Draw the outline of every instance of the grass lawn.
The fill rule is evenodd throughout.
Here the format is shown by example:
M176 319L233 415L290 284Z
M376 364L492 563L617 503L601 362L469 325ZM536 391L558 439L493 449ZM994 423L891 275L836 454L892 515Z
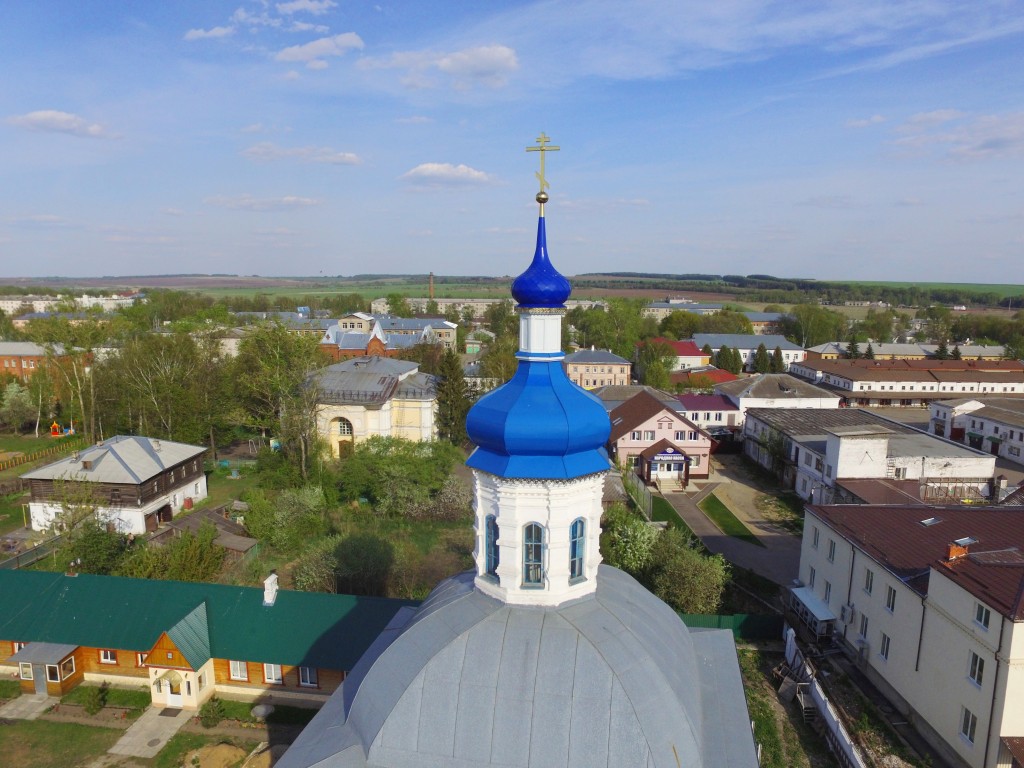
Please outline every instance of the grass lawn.
M6 496L0 497L0 534L22 527L23 527L25 518L23 513L22 502L27 503L28 496L24 494L12 494Z
M713 492L698 505L702 510L715 525L727 535L761 547L765 546L726 506Z
M42 720L23 721L19 720L0 727L0 761L6 766L17 766L21 768L77 768L88 764L105 753L123 734L122 730Z
M32 435L23 436L6 434L0 436L0 452L8 452L31 453L37 450L53 447L58 441L50 437L47 429L45 437L36 438Z
M151 703L151 696L148 689L126 689L110 687L106 689L106 706L121 707L132 710L130 717L138 717ZM79 685L61 699L61 703L81 705L85 706L89 689L99 688L101 686Z
M21 695L21 690L19 680L2 679L4 680L0 680L0 700L9 700L15 698Z
M211 734L180 732L171 738L165 746L152 761L152 768L181 768L186 753L205 746L224 743L236 746L248 753L259 743L255 740L240 739Z
M230 479L230 470L219 467L207 475L208 497L196 505L196 508L212 508L227 504L240 498L248 490L256 486L258 477L254 471L242 470L238 479Z
M658 522L666 522L671 526L677 528L686 533L692 536L692 532L686 524L680 517L670 503L665 499L659 496L653 495L651 515L653 521Z

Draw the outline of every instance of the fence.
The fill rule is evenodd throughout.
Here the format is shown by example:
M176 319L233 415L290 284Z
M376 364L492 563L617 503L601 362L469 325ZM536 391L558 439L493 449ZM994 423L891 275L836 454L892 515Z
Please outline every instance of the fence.
M652 496L650 490L646 488L640 479L632 470L627 467L622 473L622 478L623 484L627 492L634 503L649 521L652 519Z
M714 615L696 614L681 614L680 616L687 627L711 629L727 629L732 631L736 639L745 641L777 639L782 636L784 623L781 616L753 614Z
M0 471L2 471L52 455L66 452L80 448L84 442L82 438L63 438L60 442L48 448L13 457L0 462Z
M47 556L51 554L62 544L64 536L60 535L44 541L35 547L0 562L0 569L14 570L32 565Z

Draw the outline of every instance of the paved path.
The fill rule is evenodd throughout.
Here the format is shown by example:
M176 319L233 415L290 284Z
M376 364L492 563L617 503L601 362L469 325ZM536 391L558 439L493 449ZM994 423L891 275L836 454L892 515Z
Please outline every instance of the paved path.
M192 713L182 710L164 710L150 706L139 718L108 751L112 754L146 758L152 758L165 746L167 742L184 725L188 722ZM160 713L167 712L168 717Z
M58 703L58 698L35 694L27 695L23 694L0 707L0 719L11 719L34 720L52 706Z

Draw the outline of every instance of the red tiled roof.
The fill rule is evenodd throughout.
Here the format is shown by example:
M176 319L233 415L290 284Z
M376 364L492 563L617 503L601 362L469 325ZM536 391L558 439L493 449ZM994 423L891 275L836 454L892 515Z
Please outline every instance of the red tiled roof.
M679 357L707 357L697 345L692 340L680 341L671 340L663 337L655 337L647 341L663 343L671 347ZM638 342L637 347L642 348L646 342Z
M704 369L706 370L673 372L670 375L670 380L674 383L686 383L692 378L704 377L714 384L728 382L737 380L740 377L722 369Z
M931 569L940 572L986 604L1014 621L1024 621L1024 528L1019 507L940 507L861 505L809 506L808 510L872 557L922 595L926 595ZM951 561L946 560L949 543L965 537L972 537L978 541L970 546L968 554ZM935 517L941 521L925 527L920 521Z

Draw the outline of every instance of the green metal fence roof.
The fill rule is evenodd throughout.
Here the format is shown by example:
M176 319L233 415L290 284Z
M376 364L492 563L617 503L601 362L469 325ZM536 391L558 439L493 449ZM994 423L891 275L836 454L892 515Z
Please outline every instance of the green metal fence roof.
M200 632L201 616L197 609L205 603L210 656L217 658L349 670L401 607L417 603L402 600L279 590L274 606L263 606L263 590L258 588L87 575L71 575L19 570L0 572L0 639L27 642L53 642L138 652L148 652L162 632L174 630L181 639ZM205 650L199 637L193 636L180 648L187 658L202 656Z

